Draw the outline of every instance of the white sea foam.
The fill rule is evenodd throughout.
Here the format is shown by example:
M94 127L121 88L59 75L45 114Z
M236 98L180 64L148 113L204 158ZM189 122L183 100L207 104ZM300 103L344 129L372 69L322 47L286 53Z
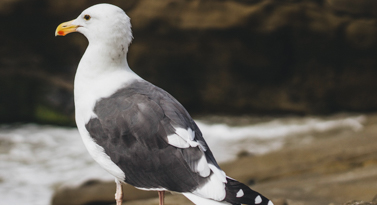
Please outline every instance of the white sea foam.
M0 127L0 205L7 205L11 204L16 205L20 204L37 205L45 205L50 204L50 199L53 193L53 189L60 184L69 181L73 183L78 183L90 178L100 178L112 179L105 171L95 164L86 151L76 128L65 128L48 126L30 125L24 125L16 127Z
M27 124L18 126L0 126L0 205L25 205L45 205L49 204L55 187L65 184L77 184L91 178L110 180L114 179L91 159L82 142L77 129ZM308 117L300 118L281 118L240 127L234 127L224 124L207 124L199 121L198 125L201 129L205 138L218 161L221 162L234 159L240 150L245 150L256 154L260 154L281 148L285 141L291 136L298 136L304 139L316 133L322 133L340 130L359 131L363 129L363 124L366 120L366 116L353 116L349 115L341 117L319 118Z
M366 116L361 115L357 116L337 116L329 118L307 117L278 118L267 122L257 123L252 125L240 127L233 127L226 124L207 124L200 121L196 121L211 149L219 162L229 161L235 159L237 154L241 151L246 151L255 154L263 154L281 148L285 141L289 137L300 136L304 140L309 140L312 135L339 130L349 130L355 132L359 131L363 129L363 124L366 120Z

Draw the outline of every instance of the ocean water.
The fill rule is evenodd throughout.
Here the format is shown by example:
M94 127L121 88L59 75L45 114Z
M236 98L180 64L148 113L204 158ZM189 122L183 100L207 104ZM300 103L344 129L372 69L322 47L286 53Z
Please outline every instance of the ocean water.
M91 159L83 144L76 128L71 128L30 124L22 125L0 125L0 205L49 205L55 189L63 184L78 184L89 179L113 180L113 178ZM248 123L236 126L223 123L214 123L209 120L196 121L218 162L222 162L235 159L240 151L256 154L262 154L280 149L293 138L299 143L310 143L314 135L336 132L357 132L363 130L363 125L367 120L367 116L361 115L342 114L334 116L322 117L290 117L272 118L268 120L255 118Z

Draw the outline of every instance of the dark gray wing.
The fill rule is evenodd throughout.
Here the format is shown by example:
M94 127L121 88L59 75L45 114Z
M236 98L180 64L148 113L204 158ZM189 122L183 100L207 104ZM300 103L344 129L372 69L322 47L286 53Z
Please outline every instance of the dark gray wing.
M206 163L218 166L199 129L182 105L169 94L163 90L145 81L135 81L130 85L119 90L108 98L100 99L96 104L94 110L97 117L90 119L86 127L92 138L102 147L113 162L119 166L126 176L125 182L140 188L151 189L165 188L172 191L183 192L189 192L194 190L207 182L210 170L197 170ZM190 136L190 130L193 135L189 142L190 146L175 146L175 142L185 142L184 130L189 130L187 136ZM176 133L179 131L184 134Z

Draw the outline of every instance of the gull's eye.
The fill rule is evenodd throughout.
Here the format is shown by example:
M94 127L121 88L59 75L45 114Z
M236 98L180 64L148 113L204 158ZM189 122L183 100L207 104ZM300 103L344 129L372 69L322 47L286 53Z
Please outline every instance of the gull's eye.
M91 16L89 15L85 15L84 18L86 20L90 20L91 18Z

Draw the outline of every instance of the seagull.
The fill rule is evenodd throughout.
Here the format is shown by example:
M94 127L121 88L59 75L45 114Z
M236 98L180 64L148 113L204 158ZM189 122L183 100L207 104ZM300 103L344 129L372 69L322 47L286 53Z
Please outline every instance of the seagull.
M89 153L96 162L108 172L115 177L116 187L115 199L117 205L121 205L123 196L122 183L127 183L141 190L158 191L160 205L164 205L164 192L168 191L182 194L197 205L223 205L227 204L236 205L243 204L274 205L271 201L264 196L232 178L228 177L220 168L198 127L184 107L172 96L162 89L144 80L131 70L127 61L128 48L133 38L130 19L122 9L110 4L97 4L86 9L74 20L60 24L55 31L55 36L64 36L73 32L78 32L84 35L88 40L89 44L79 63L75 76L74 85L75 120L82 139Z

